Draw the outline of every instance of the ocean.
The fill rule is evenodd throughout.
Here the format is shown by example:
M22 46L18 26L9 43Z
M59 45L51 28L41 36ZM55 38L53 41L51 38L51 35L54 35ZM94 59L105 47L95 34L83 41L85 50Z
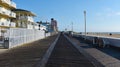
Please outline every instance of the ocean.
M87 34L92 33L96 34L94 33L99 34L101 33L102 34L111 34L109 33L116 34L120 34L120 32L87 32L86 31ZM79 32L83 34L86 32L81 32Z

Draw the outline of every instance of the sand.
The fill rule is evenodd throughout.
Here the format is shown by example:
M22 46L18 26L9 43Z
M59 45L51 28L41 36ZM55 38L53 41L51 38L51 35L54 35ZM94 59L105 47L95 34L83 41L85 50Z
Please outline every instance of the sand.
M100 36L111 37L120 38L120 34L114 34L110 35L110 33L89 33L86 35L91 35Z

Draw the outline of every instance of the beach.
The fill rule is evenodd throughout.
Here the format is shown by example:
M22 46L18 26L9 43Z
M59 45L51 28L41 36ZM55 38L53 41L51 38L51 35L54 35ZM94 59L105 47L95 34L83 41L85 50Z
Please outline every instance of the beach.
M120 38L120 34L118 33L87 33L86 35L91 36L89 35L98 36L111 37Z
M120 38L120 33L111 32L113 33L107 32L109 33L103 32L88 32L87 31L86 36L98 36L107 37ZM80 34L81 35L85 35L84 32L80 32L82 33L73 33L79 35Z

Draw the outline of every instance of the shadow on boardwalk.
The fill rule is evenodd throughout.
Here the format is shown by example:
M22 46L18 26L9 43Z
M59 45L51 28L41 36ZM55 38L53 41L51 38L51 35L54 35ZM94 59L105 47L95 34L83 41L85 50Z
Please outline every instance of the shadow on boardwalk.
M0 55L0 67L35 67L35 65L36 65L38 61L40 61L42 57L50 45L55 39L57 36L58 35L53 35L55 36L51 36L47 38L33 42L32 43L24 44L24 45L9 49L3 53L1 54Z

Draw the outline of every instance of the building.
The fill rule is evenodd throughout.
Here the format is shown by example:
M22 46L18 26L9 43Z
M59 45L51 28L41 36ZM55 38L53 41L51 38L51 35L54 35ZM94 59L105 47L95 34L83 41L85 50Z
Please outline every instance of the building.
M16 22L16 27L21 28L22 28L32 29L37 28L35 27L39 25L35 23L33 18L36 16L35 14L27 10L19 9L15 9L13 10L16 14L16 19L12 19Z
M16 5L13 1L12 3L12 0L0 0L0 28L6 28L11 27L15 27L15 22L12 21L13 18L16 18L16 13L15 13L11 10L16 9Z
M54 18L51 18L51 28L53 32L58 32L57 22L58 21L54 20Z
M41 24L40 26L40 30L47 31L47 27Z
M50 28L51 24L50 23L46 21L47 22L43 22L41 21L36 23L40 24L39 25L39 30L43 30L47 32L50 32L51 26Z
M48 22L42 22L41 26L42 25L46 27L46 31L49 32L51 32L51 24Z
M39 29L39 24L38 23L34 23L34 29L40 30Z

